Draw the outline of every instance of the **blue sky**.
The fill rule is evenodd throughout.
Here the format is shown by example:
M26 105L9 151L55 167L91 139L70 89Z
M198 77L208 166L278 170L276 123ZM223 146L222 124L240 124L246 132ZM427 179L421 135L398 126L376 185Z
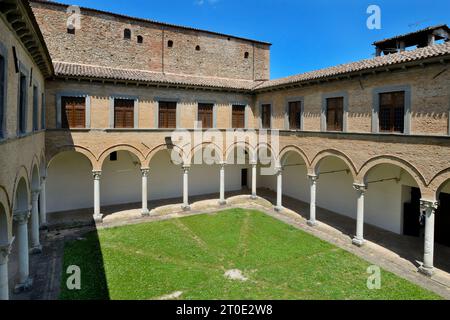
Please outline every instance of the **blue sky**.
M410 32L431 25L443 23L450 24L450 0L376 0L372 1L360 0L312 0L308 1L294 0L124 0L61 0L61 2L104 10L176 24L188 26L265 41L272 43L271 56L271 78L278 78L334 65L371 57L374 51L371 44L375 41L398 34ZM373 4L381 7L381 30L369 30L366 25L366 21L369 16L366 12L368 6Z

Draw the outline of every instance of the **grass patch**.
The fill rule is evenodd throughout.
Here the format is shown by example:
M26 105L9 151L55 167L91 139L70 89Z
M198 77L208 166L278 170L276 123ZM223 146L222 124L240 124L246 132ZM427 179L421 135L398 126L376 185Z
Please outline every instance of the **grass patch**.
M154 299L181 291L180 299L441 299L437 295L386 271L382 271L381 290L369 290L366 285L369 274L366 273L369 263L347 252L260 212L251 210L233 209L210 215L202 215L104 230L88 234L86 239L66 243L64 254L64 271L72 264L81 267L81 290L69 291L66 286L67 275L63 272L60 299L94 299L137 300ZM230 280L223 276L230 269L239 269L249 279L245 281Z

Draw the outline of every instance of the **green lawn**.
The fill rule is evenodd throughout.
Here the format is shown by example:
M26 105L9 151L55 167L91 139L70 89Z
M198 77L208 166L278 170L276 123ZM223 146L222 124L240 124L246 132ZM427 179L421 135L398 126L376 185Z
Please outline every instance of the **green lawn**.
M66 243L64 255L64 267L60 299L154 299L179 291L183 292L180 299L440 299L438 296L388 272L382 271L381 290L368 290L367 283L369 263L337 247L257 211L234 209L211 215L202 215L104 230L88 234L85 239ZM66 268L74 264L81 268L81 291L71 291L66 288ZM225 278L224 273L231 269L240 269L249 280L245 282Z

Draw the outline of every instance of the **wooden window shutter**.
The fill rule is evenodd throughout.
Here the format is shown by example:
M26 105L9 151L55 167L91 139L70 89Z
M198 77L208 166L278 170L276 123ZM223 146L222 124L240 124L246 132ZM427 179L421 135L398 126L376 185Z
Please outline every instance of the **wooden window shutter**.
M245 128L245 106L241 105L233 105L232 108L232 127L235 128Z
M85 98L83 97L61 97L62 117L62 128L85 128L86 117L86 113Z
M294 130L299 129L301 129L301 102L297 101L298 102L289 102L289 128Z
M131 99L114 99L114 128L134 128L134 105L135 101Z
M404 128L405 96L405 91L400 91L398 92L394 92L384 93L380 94L379 121L380 131L385 132L404 132Z
M163 101L159 102L159 128L176 128L176 109L177 103L175 102L161 102Z
M326 114L327 126L327 130L330 131L343 131L343 107L344 101L343 97L339 97L335 98L331 98L327 99L327 110Z
M270 129L271 127L271 105L269 104L265 104L261 106L261 112L262 128L266 129Z
M213 104L208 104L200 103L198 106L198 121L202 123L202 128L213 128Z

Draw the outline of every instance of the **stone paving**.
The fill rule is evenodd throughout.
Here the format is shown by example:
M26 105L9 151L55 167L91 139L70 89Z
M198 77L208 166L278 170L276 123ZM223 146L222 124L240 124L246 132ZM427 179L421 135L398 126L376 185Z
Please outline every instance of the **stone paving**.
M242 195L242 192L233 192L227 193L227 205L219 206L217 194L195 197L190 197L191 203L191 211L186 212L181 209L182 199L172 199L149 202L150 216L142 217L140 211L140 204L131 204L101 208L104 215L104 222L95 226L92 219L92 209L80 210L62 214L49 214L50 231L42 233L43 254L37 255L32 255L30 259L31 275L34 279L33 290L17 295L12 294L11 299L27 299L40 300L57 299L59 294L64 242L81 236L85 233L93 230L168 219L185 216L212 213L217 211L236 207L243 208L256 209L333 244L366 260L432 291L450 300L450 248L436 245L435 256L436 273L431 279L417 272L422 257L423 243L421 239L398 235L369 225L365 225L365 235L367 242L362 248L354 246L351 242L356 224L355 220L317 207L317 219L320 223L315 227L309 227L306 222L309 212L309 205L298 200L287 197L283 197L284 210L277 212L272 209L277 194L269 190L259 189L257 200L251 200L249 195Z

